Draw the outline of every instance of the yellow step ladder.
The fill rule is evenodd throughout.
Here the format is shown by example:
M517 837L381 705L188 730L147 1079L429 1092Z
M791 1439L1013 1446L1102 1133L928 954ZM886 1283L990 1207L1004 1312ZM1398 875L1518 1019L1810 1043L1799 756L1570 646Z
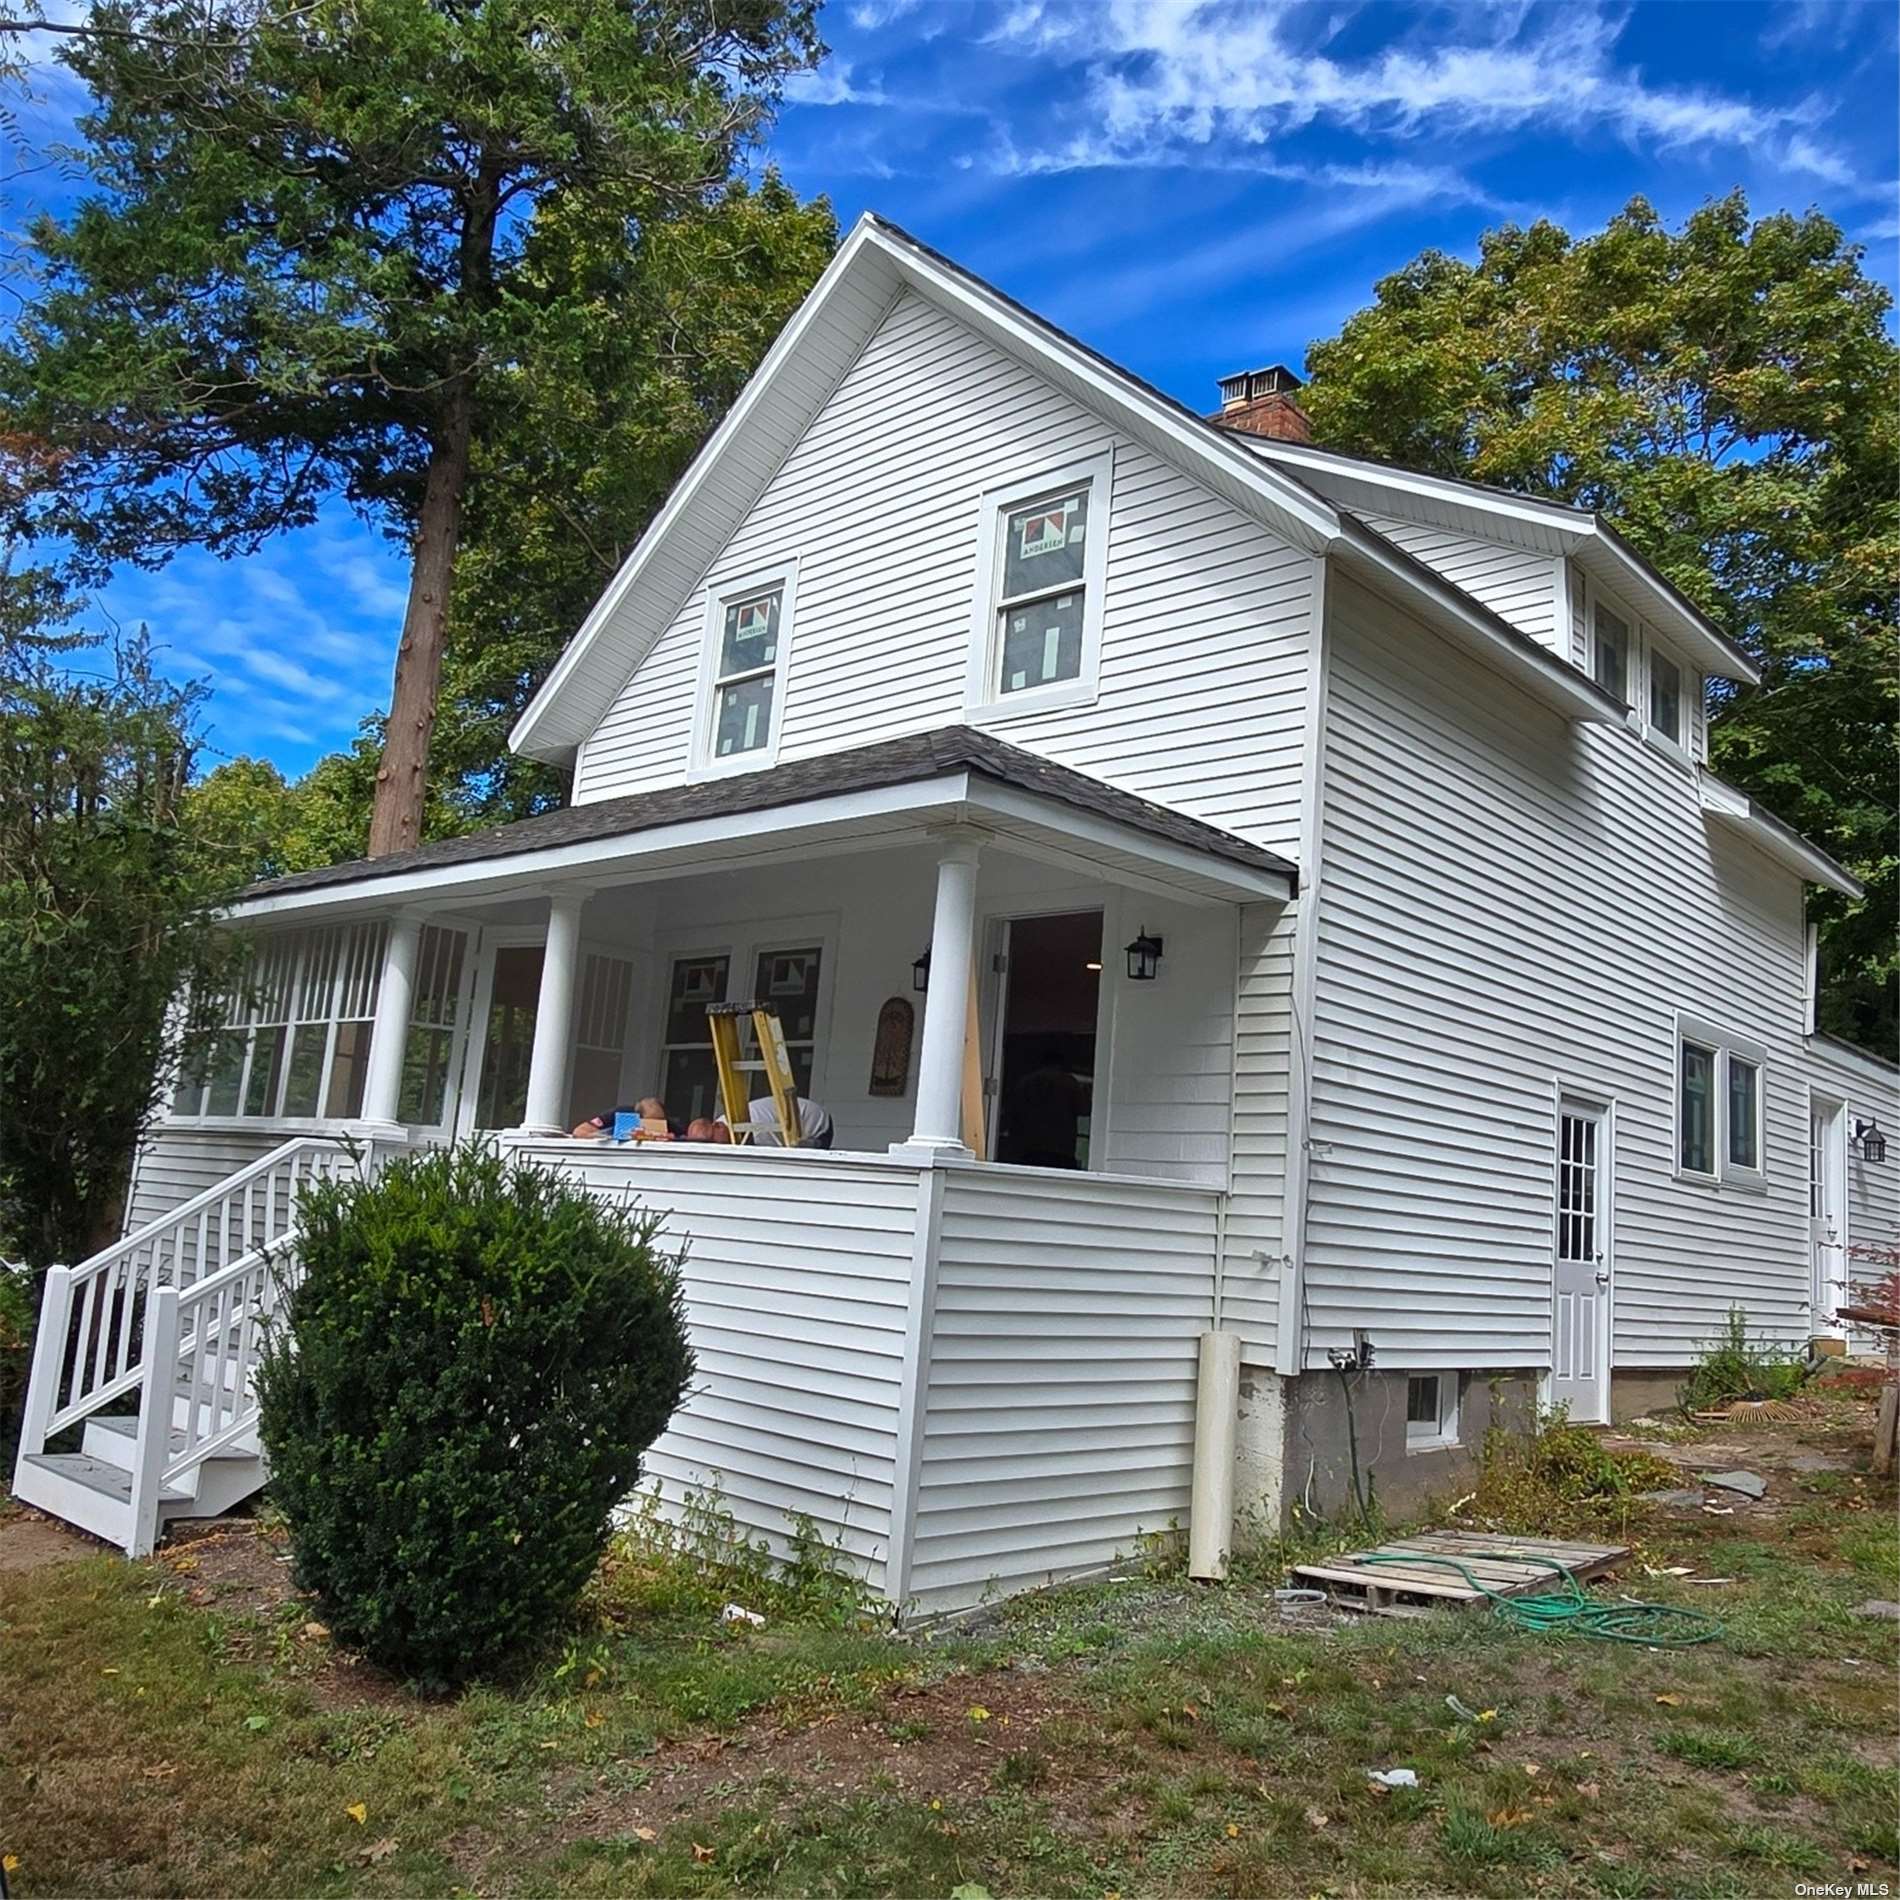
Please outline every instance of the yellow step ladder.
M753 1074L764 1074L778 1118L777 1134L785 1147L801 1146L802 1128L786 1042L775 1004L756 1001L709 1004L706 1009L725 1117L735 1142L751 1141L757 1132L750 1121L750 1095L741 1078ZM754 1059L743 1059L740 1053L740 1019L749 1017L759 1055Z

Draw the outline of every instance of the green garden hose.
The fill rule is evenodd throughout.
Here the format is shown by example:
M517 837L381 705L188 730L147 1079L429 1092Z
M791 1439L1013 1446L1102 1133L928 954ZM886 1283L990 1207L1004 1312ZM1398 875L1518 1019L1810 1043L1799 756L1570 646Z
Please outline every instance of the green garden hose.
M1563 1633L1654 1648L1686 1648L1717 1639L1723 1632L1721 1621L1700 1611L1647 1602L1602 1603L1589 1597L1569 1568L1553 1558L1522 1551L1466 1552L1473 1561L1546 1564L1562 1578L1563 1589L1529 1595L1505 1596L1487 1586L1459 1559L1422 1553L1370 1553L1353 1560L1363 1566L1437 1567L1456 1571L1471 1589L1491 1600L1496 1615L1516 1628L1535 1634Z

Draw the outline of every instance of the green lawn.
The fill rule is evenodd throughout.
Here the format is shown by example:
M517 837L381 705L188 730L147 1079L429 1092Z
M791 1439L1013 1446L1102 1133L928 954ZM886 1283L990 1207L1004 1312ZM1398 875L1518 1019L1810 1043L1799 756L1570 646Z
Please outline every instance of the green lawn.
M1723 1518L1627 1506L1581 1513L1551 1530L1624 1529L1639 1551L1612 1589L1714 1611L1727 1623L1721 1643L1675 1653L1515 1635L1481 1612L1288 1631L1260 1580L1209 1590L1161 1576L1050 1592L994 1612L966 1633L900 1641L781 1596L764 1630L728 1629L717 1618L729 1580L632 1559L608 1566L571 1639L519 1682L428 1701L337 1653L290 1590L281 1541L246 1524L133 1566L102 1555L0 1577L0 1835L17 1893L944 1894L975 1885L995 1896L1150 1894L1790 1895L1797 1880L1897 1881L1896 1675L1900 1627L1851 1614L1862 1598L1900 1596L1900 1549L1890 1501L1848 1472L1775 1471L1770 1505ZM1366 1769L1412 1767L1418 1790L1375 1790ZM1735 1579L1705 1590L1643 1567ZM1486 1719L1458 1719L1448 1694Z

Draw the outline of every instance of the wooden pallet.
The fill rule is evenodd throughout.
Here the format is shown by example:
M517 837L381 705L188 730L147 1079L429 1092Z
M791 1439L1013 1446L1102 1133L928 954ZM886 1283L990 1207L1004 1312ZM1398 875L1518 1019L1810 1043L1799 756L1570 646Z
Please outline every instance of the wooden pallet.
M1419 1617L1438 1607L1465 1607L1490 1601L1482 1591L1474 1590L1458 1572L1435 1564L1406 1565L1407 1556L1454 1558L1496 1595L1532 1595L1562 1582L1552 1563L1559 1563L1584 1582L1616 1566L1631 1555L1627 1547L1588 1546L1555 1540L1474 1532L1431 1532L1385 1544L1372 1551L1353 1553L1293 1568L1297 1581L1326 1588L1336 1604L1386 1615ZM1371 1566L1364 1560L1375 1556L1387 1560ZM1509 1561L1520 1552L1524 1561Z

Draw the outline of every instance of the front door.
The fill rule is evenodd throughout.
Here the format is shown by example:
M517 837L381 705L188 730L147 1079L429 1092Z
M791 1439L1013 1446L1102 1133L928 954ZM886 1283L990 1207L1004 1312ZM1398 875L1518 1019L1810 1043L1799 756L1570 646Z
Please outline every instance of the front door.
M1090 1166L1103 934L1103 914L1097 910L1011 918L1004 925L999 1026L992 1067L991 1152L996 1161L1079 1170Z
M1607 1115L1603 1110L1566 1099L1559 1104L1552 1314L1553 1352L1550 1404L1566 1406L1573 1421L1606 1422L1608 1415L1609 1302L1612 1265L1610 1167Z
M1835 1317L1848 1295L1843 1203L1845 1150L1845 1104L1816 1099L1811 1102L1810 1129L1810 1230L1813 1285L1811 1331L1814 1335L1845 1338L1845 1328Z

